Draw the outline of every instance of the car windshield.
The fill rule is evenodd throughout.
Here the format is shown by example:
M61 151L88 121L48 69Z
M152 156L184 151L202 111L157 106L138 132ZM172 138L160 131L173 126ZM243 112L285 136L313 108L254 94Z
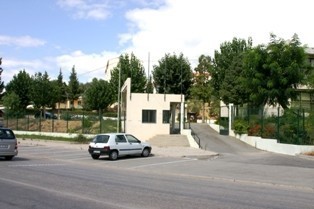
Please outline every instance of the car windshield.
M0 139L15 139L15 137L12 131L10 130L0 130Z
M109 139L110 136L108 135L97 135L93 140L94 143L107 143Z

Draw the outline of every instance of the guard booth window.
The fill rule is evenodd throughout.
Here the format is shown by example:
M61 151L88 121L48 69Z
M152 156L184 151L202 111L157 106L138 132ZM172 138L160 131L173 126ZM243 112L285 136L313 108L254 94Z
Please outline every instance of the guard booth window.
M170 111L168 110L163 110L163 116L162 120L164 124L165 124L169 123L170 119Z
M156 123L156 110L142 110L142 123Z

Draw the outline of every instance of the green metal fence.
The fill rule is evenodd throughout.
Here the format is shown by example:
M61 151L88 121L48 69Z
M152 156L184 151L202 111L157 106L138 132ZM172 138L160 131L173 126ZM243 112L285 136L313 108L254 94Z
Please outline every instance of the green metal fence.
M61 111L58 115L56 112L57 119L53 118L46 118L42 116L35 117L33 113L15 114L6 114L2 119L2 126L10 128L14 130L24 131L45 132L71 133L86 134L96 134L106 132L116 132L117 124L116 117L105 117L105 115L92 112L81 112Z
M242 107L234 106L233 115L233 119L232 126L233 130L237 133L246 133L251 136L260 136L263 138L268 138L277 139L281 143L293 144L302 145L314 145L314 111L307 110L303 109L288 109L284 110L279 108L262 108Z

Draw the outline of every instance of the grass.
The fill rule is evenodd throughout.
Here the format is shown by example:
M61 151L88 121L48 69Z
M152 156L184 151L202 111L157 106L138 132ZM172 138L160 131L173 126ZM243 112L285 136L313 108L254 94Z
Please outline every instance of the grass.
M81 144L87 143L91 141L91 138L88 138L82 135L81 134L76 137L72 138L64 137L54 137L50 136L36 135L24 135L16 134L16 137L25 140L26 138L29 139L35 139L44 140L59 141L63 141L77 143L83 143Z

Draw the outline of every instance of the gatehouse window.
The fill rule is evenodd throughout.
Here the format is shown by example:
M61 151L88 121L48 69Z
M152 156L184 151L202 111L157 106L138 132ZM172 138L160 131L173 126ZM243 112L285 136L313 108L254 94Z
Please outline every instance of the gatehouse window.
M156 123L156 110L142 110L142 123Z

